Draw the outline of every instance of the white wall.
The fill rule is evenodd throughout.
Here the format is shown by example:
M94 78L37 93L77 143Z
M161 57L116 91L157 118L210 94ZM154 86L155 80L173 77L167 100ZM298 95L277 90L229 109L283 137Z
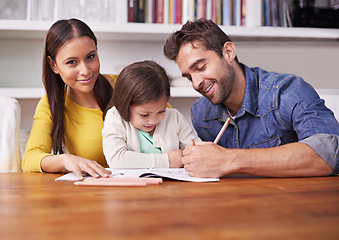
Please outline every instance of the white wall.
M266 70L275 71L283 73L292 73L301 76L315 88L339 88L339 77L338 73L339 63L339 42L324 42L320 41L306 42L281 42L236 42L239 60L251 67L258 66Z
M295 41L235 41L238 56L240 61L251 67L258 66L268 70L284 73L293 73L299 75L316 88L339 88L339 81L337 72L339 64L339 42L331 41L318 41L305 42ZM0 87L42 87L41 74L43 40L22 40L0 39ZM166 68L169 75L181 75L176 65L164 57L162 53L163 44L158 42L142 42L138 43L114 42L101 41L101 43L99 38L99 53L101 60L101 67L102 73L118 73L121 67L132 62L148 59L153 59Z

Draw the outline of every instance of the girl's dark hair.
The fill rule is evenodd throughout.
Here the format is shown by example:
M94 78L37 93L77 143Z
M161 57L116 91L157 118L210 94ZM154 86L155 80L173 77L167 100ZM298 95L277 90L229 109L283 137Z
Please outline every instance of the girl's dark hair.
M170 36L167 40L164 46L163 51L166 57L171 60L176 61L178 54L180 49L184 44L189 43L193 44L197 42L201 43L203 47L207 50L211 50L217 53L219 57L223 57L223 47L226 42L231 42L231 40L227 34L216 24L211 20L202 18L195 21L188 21L184 24L180 30L173 33ZM238 58L236 56L235 60L238 62Z
M49 56L54 62L59 49L62 47L73 38L87 36L94 40L96 47L97 45L97 40L94 34L88 26L83 22L77 19L69 19L67 20L59 20L53 24L46 34L43 57L43 68L42 77L47 96L53 123L52 133L51 131L52 139L52 152L55 154L60 154L64 153L63 149L64 135L65 103L65 90L66 86L59 74L55 74L51 68L48 59ZM111 98L113 90L110 84L103 75L99 74L99 76L95 83L94 90L95 97L99 106L102 111L106 110L107 105Z
M121 116L125 121L129 121L130 119L129 109L131 105L138 105L158 100L165 95L168 101L170 94L170 84L168 76L163 68L154 61L143 61L131 64L124 68L119 75L116 82L112 99L107 108L108 109L115 106Z

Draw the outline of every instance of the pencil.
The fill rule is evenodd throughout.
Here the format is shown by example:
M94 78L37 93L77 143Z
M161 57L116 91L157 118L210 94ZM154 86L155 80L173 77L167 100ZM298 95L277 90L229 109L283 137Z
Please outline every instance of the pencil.
M162 178L132 178L128 177L116 178L109 177L111 178L99 178L89 177L84 180L84 182L144 182L147 184L160 184L163 182Z
M221 137L225 131L231 120L229 117L225 122L223 126L219 132L217 136L214 141L215 144L216 142L216 145L219 141Z
M195 146L195 141L194 136L191 136L191 142L192 146Z
M137 181L129 182L111 181L112 182L94 181L80 181L78 182L74 182L74 185L81 186L145 186L148 184L145 182L135 182Z

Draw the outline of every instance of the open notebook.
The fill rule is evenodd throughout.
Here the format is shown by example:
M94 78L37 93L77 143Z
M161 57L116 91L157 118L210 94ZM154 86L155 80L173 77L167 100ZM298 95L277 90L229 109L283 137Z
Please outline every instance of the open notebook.
M184 168L156 168L152 169L109 169L112 173L111 177L116 178L122 178L126 177L127 178L150 177L158 177L170 179L175 180L195 182L212 182L219 181L219 178L202 178L190 177L187 172ZM75 172L70 172L54 180L57 181L79 181L78 177L73 173ZM84 178L89 177L89 175L84 175Z

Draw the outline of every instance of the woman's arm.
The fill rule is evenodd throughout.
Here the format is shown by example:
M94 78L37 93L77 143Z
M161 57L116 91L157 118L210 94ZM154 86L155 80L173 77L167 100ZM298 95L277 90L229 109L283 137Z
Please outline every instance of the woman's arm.
M87 159L77 156L70 154L62 154L58 155L50 155L43 158L41 162L41 168L46 172L59 172L66 169L66 170L73 171L80 180L83 180L82 172L85 172L94 177L108 177L111 173L111 172L102 167L100 164L95 161Z
M52 125L53 125L48 103L47 100L47 96L44 96L39 102L36 109L33 119L33 123L27 143L24 155L23 154L22 168L24 172L42 172L43 170L40 165L42 159L47 156L51 155L52 143L52 139L50 134L52 130Z
M46 95L39 102L33 119L33 123L29 138L27 142L25 153L23 157L22 167L24 172L59 172L65 169L75 172L79 178L82 178L81 171L84 171L93 176L105 176L111 173L106 170L100 165L94 161L68 154L53 155L51 152L52 146L52 141L51 132L53 124Z

